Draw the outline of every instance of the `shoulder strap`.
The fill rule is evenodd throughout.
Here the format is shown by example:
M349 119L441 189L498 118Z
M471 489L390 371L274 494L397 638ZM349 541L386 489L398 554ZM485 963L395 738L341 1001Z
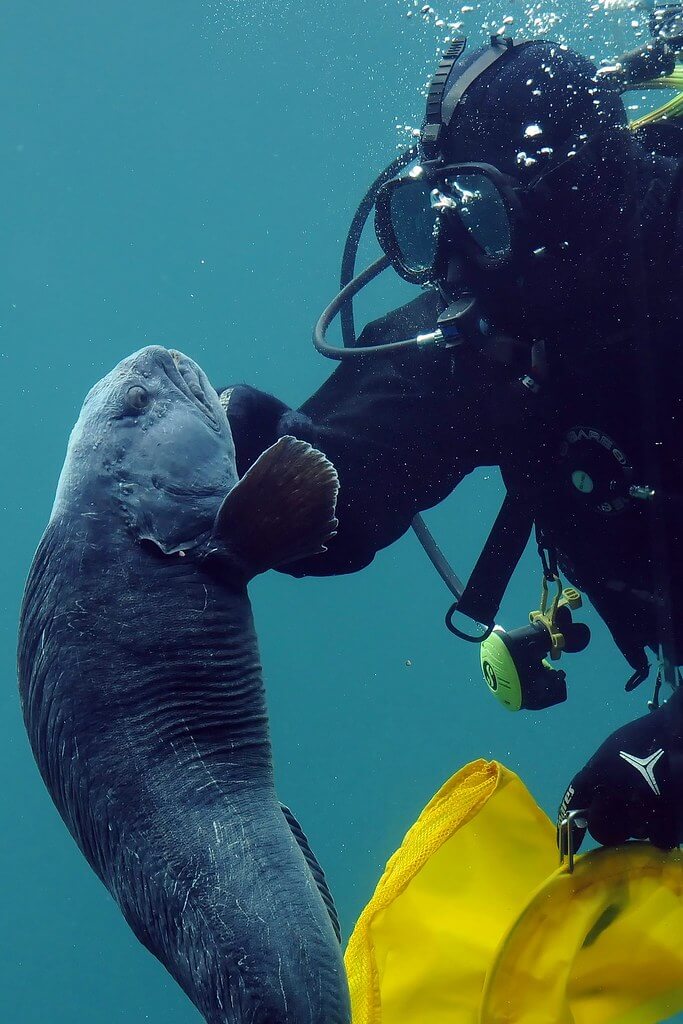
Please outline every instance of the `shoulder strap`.
M456 610L471 619L492 627L503 596L513 573L524 551L532 530L534 516L529 503L517 493L508 491L482 551L461 596L456 604Z

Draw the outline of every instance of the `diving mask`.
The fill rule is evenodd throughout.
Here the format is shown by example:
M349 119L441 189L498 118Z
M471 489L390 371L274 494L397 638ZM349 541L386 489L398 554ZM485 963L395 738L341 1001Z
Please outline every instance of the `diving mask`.
M522 211L519 194L522 189L520 183L491 165L482 163L459 163L445 166L430 162L412 168L408 174L386 182L377 195L375 210L375 230L380 245L397 273L410 283L421 284L437 281L446 276L449 261L455 252L483 266L499 266L508 261L513 251L515 235Z

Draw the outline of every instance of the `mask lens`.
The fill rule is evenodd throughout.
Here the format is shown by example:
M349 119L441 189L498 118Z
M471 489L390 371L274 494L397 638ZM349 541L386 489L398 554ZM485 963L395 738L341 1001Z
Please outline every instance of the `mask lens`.
M425 182L405 179L391 191L389 202L389 214L394 242L397 249L397 256L405 270L413 274L421 274L430 270L434 265L437 253L440 219L438 210L433 208L430 199L432 188Z
M442 180L431 201L438 209L455 214L486 255L492 257L503 257L509 254L511 246L510 220L506 203L494 184L486 175L477 173L455 175Z

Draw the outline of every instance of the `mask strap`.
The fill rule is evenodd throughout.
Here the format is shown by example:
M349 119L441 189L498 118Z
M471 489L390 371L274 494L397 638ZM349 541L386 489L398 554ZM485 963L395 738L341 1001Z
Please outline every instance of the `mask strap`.
M490 48L486 51L466 69L443 100L441 110L441 122L444 127L448 127L453 116L467 89L491 66L502 58L539 41L537 40L527 40L518 42L498 36L492 36Z

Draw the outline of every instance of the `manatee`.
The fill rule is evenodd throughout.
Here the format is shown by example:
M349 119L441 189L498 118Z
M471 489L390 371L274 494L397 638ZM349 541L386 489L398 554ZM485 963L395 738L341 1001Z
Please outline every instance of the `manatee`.
M238 480L233 442L226 415L204 372L185 355L152 345L125 359L90 391L72 433L51 516L30 570L22 607L19 642L19 684L25 724L37 764L55 805L90 865L113 896L137 938L168 970L210 1024L349 1024L350 1013L337 916L323 874L296 819L276 796L262 671L247 588L248 580L269 568L322 550L335 531L336 470L321 453L292 437L282 437Z

